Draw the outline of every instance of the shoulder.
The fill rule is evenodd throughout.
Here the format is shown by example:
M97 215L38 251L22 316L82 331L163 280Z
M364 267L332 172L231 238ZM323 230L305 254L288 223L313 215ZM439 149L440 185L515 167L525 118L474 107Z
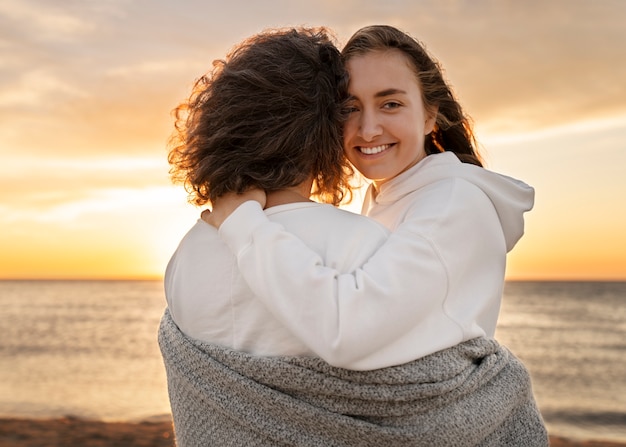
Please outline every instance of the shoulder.
M467 180L456 177L448 177L439 179L423 186L410 194L406 201L406 213L403 220L408 224L417 224L421 233L438 232L442 230L462 227L467 228L480 223L483 218L495 211L489 197L478 186Z
M324 211L328 216L328 217L339 223L347 225L352 225L364 228L366 230L388 234L388 230L383 225L372 219L366 216L343 209L334 207L330 205L323 205Z
M448 206L453 205L467 205L466 201L469 199L474 200L488 200L487 196L482 189L470 181L460 177L452 176L440 177L429 182L424 182L417 188L412 191L410 200L413 204L428 201L435 207L444 209Z
M333 217L325 220L329 224L326 228L328 241L325 258L328 265L345 272L352 271L363 266L370 258L387 241L390 234L389 230L381 224L371 218L345 210L328 206L327 215Z
M295 224L299 224L309 226L314 226L330 233L343 233L343 237L350 237L350 232L367 233L383 237L387 236L389 232L384 226L372 219L328 204L323 204L312 202L301 204L280 209L277 206L275 210L268 212L268 216L271 220L280 222L288 226Z
M190 246L195 247L206 244L220 242L220 239L217 230L212 226L204 221L200 218L195 223L187 232L183 237L180 243L181 246Z
M267 214L271 220L282 224L286 230L299 238L310 248L318 253L324 260L325 265L333 267L342 272L349 272L363 264L387 240L389 232L385 227L370 218L325 204L312 203L305 206L292 207L284 212Z
M230 252L227 247L220 238L216 229L199 218L192 227L188 230L179 243L170 260L171 264L182 263L187 263L191 265L198 264L204 265L221 255L224 259L231 257ZM208 251L214 255L210 257L207 255Z

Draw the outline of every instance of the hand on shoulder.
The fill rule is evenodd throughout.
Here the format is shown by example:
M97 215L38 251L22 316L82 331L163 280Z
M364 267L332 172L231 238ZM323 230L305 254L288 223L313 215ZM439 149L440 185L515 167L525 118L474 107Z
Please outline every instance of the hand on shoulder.
M201 215L202 220L218 229L225 220L243 203L251 200L259 202L263 208L265 207L266 201L266 194L264 190L256 188L254 188L239 194L233 192L225 194L212 202L212 210L204 210Z

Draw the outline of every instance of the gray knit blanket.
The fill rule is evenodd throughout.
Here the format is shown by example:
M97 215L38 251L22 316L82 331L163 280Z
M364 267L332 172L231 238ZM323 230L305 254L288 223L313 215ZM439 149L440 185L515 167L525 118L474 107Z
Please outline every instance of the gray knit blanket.
M492 339L476 339L403 365L370 371L355 371L332 367L321 359L306 357L260 357L192 339L182 334L166 309L160 324L158 338L165 365L176 440L178 447L279 446L377 446L446 446L548 446L547 432L533 396L529 374L521 362L505 348Z

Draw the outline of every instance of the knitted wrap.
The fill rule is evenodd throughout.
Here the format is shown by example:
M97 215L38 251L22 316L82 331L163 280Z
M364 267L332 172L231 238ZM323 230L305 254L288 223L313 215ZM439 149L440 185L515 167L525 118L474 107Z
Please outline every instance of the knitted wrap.
M165 365L177 445L181 447L204 446L317 446L321 447L346 446L446 446L548 446L547 432L533 397L529 374L521 362L504 347L492 339L478 338L403 365L369 371L354 371L333 367L316 357L260 357L192 339L181 333L166 309L160 324L158 338Z

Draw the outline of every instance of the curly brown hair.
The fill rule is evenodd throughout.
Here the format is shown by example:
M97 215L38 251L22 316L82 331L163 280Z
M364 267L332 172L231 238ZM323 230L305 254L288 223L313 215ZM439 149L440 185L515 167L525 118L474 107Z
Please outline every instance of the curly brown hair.
M197 80L188 100L174 109L175 131L170 141L169 161L173 180L184 184L190 195L190 202L201 205L211 202L228 192L240 193L252 187L273 191L298 185L312 177L314 181L312 194L322 201L335 204L351 197L349 181L353 171L345 157L342 144L342 127L344 119L344 103L347 97L347 77L340 54L326 28L291 28L264 31L243 41L222 60L214 61L212 70Z
M375 25L365 27L357 31L348 41L342 51L345 62L351 58L373 51L383 51L391 49L396 49L402 52L407 58L416 75L422 91L422 99L426 110L437 110L435 129L426 137L424 147L427 155L447 151L454 152L461 161L482 166L481 158L476 149L476 143L470 118L464 113L460 104L454 96L452 90L443 77L442 70L438 62L429 55L421 43L412 37L394 27L386 25Z

